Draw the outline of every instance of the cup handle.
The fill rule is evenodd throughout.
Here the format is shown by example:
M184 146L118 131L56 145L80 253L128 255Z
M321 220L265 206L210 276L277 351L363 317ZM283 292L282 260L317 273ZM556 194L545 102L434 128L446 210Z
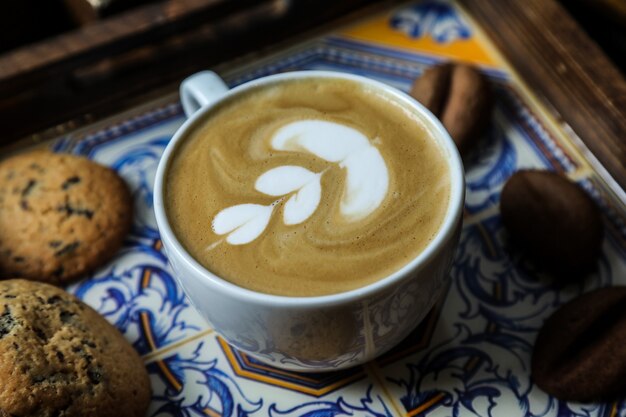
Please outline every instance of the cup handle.
M190 76L183 81L180 86L180 96L183 109L185 114L188 118L201 108L210 104L217 100L228 91L228 87L220 77L215 73L211 71L202 71Z

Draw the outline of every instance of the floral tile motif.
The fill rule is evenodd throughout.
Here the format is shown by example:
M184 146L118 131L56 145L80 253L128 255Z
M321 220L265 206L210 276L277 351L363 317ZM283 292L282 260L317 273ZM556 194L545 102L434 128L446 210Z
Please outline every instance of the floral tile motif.
M435 415L526 416L547 416L604 415L605 408L613 405L582 405L560 402L548 396L535 386L530 379L530 362L533 342L544 320L560 305L589 290L616 284L626 284L625 276L615 270L619 266L608 246L600 261L599 272L581 284L573 285L555 285L546 277L540 276L522 261L522 257L513 248L503 249L509 246L498 216L464 229L452 273L452 283L430 345L411 356L382 368L392 396L400 399L407 415Z
M285 372L268 367L225 344L193 309L179 287L163 252L153 213L152 196L155 170L162 151L185 118L176 98L134 117L121 115L116 122L90 132L63 137L52 144L52 149L84 155L116 169L127 181L134 195L135 215L133 229L117 257L92 276L68 288L115 324L143 356L152 377L154 396L149 416L261 416L265 417L420 416L626 416L626 403L584 405L559 402L536 388L528 375L532 343L543 321L561 304L590 289L626 283L626 208L596 176L582 169L577 159L569 155L523 98L516 84L485 55L472 27L449 0L425 0L399 8L378 19L306 43L241 68L227 68L220 72L231 86L270 74L292 70L323 69L360 74L408 91L413 80L431 65L453 58L478 63L495 88L496 102L492 124L466 162L467 186L466 212L468 217L445 296L407 340L372 363L339 373L318 375ZM514 248L510 248L497 213L500 190L508 177L521 168L543 168L571 175L598 202L606 216L607 232L598 273L579 285L557 286L531 268Z
M153 401L149 412L149 416L187 416L196 415L219 416L245 416L252 415L259 410L263 402L258 393L251 397L246 395L239 386L238 382L219 368L223 359L216 357L216 341L214 337L208 337L197 344L190 344L167 357L148 363L147 367L151 376L153 392Z
M217 337L218 343L223 353L226 357L233 373L240 377L265 384L286 389L316 397L322 397L353 382L365 377L365 371L360 367L355 367L342 371L327 373L313 373L307 374L285 371L269 366L229 345L223 338Z
M206 323L194 310L173 277L166 259L158 247L145 246L141 244L126 244L115 259L107 266L90 278L72 285L67 289L93 307L118 328L135 347L140 354L146 354L182 340L207 327Z
M341 31L341 35L361 43L368 47L378 46L398 51L419 52L419 55L441 59L441 57L452 58L484 66L496 67L499 63L479 37L475 35L476 31L470 22L456 6L453 0L422 0L390 10L379 17L345 29Z
M449 4L438 1L425 1L402 9L393 15L389 23L391 27L395 30L401 31L411 38L419 38L428 36L438 43L448 43L460 40L464 40L471 37L471 29Z
M343 375L318 375L283 372L284 384L277 384L262 378L243 378L235 372L223 348L223 343L218 337L210 336L199 341L187 344L164 358L155 360L147 364L153 383L154 399L149 416L190 416L194 415L225 416L316 417L335 416L392 417L391 408L383 393L374 382L367 380L362 370L350 371L352 375L359 374L357 379L352 378L349 383L325 392L313 393L288 383L289 377L301 380L341 380Z

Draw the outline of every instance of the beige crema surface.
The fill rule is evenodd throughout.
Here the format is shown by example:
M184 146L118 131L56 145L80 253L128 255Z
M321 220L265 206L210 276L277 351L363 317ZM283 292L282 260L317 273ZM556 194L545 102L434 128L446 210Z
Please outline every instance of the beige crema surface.
M398 270L422 252L440 228L449 203L450 191L449 169L444 152L425 129L419 117L409 112L384 93L364 87L352 81L322 78L284 82L255 89L224 103L210 113L177 148L168 169L165 186L165 201L168 218L177 238L196 260L218 276L239 286L260 292L288 296L315 296L343 292L370 284ZM305 151L283 151L272 148L272 138L281 127L300 120L323 120L350 127L362 133L383 157L388 173L388 189L381 204L367 216L356 221L341 215L340 206L346 183L346 168ZM293 192L281 198L264 194L255 189L257 178L269 170L281 166L297 166L321 174L321 200L313 214L300 224L288 225L283 219L284 205ZM259 237L246 244L234 245L226 241L227 234L217 235L211 225L217 214L228 207L244 204L270 205L276 203L269 222Z

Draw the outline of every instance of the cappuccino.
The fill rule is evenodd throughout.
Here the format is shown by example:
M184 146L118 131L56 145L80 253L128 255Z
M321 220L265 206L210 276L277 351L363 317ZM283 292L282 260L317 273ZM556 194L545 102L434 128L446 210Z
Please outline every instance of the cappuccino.
M443 222L449 203L451 185L448 163L443 148L427 130L421 118L384 91L344 79L315 78L288 81L257 87L223 101L206 115L176 149L167 171L164 187L165 209L172 228L179 241L196 260L210 271L233 284L259 292L289 296L315 296L343 292L365 286L392 274L418 256L436 235Z

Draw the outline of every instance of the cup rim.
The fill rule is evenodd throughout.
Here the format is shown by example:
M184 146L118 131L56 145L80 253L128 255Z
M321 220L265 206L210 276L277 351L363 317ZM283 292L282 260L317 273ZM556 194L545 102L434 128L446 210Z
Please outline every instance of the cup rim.
M387 84L358 75L332 71L316 70L279 73L250 81L228 90L214 102L198 110L179 127L168 144L162 155L157 168L154 187L154 207L157 224L163 242L167 241L168 257L175 256L210 284L224 293L245 303L249 303L284 307L315 308L321 306L332 306L365 298L389 288L401 280L411 272L417 272L433 258L437 255L439 251L454 235L464 207L465 181L462 160L454 142L439 120L425 107L407 94ZM447 210L442 224L432 240L416 257L399 269L387 276L367 285L351 290L332 294L312 296L292 296L278 295L260 292L238 286L218 276L203 266L191 256L179 241L172 229L165 211L163 191L164 180L174 151L195 125L220 102L252 88L277 82L304 78L336 78L354 81L382 90L399 102L420 114L426 127L444 150L450 172L450 197Z

